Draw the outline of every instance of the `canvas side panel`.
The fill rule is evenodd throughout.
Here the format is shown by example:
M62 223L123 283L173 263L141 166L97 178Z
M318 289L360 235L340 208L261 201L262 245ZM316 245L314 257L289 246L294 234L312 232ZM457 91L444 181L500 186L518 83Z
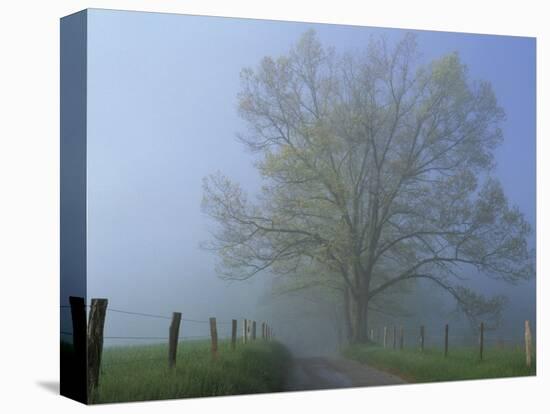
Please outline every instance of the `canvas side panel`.
M86 295L86 231L87 227L86 170L86 156L87 67L87 10L61 18L60 27L60 213L60 333L61 338L60 357L60 394L81 402L87 403L86 370L85 311ZM81 303L76 323L73 319L76 304L77 309ZM78 298L72 300L73 310L69 299L71 296Z

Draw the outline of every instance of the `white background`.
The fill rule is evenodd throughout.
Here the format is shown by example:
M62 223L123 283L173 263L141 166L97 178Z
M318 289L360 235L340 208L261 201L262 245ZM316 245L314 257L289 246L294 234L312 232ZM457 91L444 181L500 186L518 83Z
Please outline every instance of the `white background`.
M542 114L548 114L550 33L545 1L431 0L330 1L280 0L263 1L157 0L89 0L17 1L0 2L0 347L0 411L8 413L41 411L63 413L91 410L102 413L249 412L317 412L390 413L394 412L459 413L488 411L501 413L546 412L550 409L550 387L546 340L548 325L548 285L544 279L548 264L544 234L549 228L542 211L549 211L548 192L544 190L545 179L549 179L548 144L541 138L548 135L549 124ZM330 391L108 405L88 408L57 395L53 387L58 378L59 178L59 18L87 7L110 8L318 22L530 36L537 36L538 166L537 204L538 372L537 378L491 380Z

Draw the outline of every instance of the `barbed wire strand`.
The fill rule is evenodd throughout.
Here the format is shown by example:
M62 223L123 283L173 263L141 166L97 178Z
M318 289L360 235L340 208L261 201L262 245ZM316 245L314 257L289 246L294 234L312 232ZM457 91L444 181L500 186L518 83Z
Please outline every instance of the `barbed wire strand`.
M104 339L129 339L146 340L151 339L164 340L168 340L169 338L170 337L148 336L104 336ZM178 340L192 339L196 339L203 338L203 339L210 338L210 336L206 335L191 335L189 336L184 336L178 337ZM223 338L218 338L221 339L225 339Z
M107 311L118 313L148 317L166 319L170 320L172 318L167 316L154 314L138 312L129 311L117 309L114 309L109 307L108 306Z

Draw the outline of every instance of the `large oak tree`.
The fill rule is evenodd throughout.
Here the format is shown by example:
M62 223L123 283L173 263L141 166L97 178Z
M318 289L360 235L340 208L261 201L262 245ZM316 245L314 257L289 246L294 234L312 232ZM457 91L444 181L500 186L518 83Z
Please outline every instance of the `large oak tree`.
M450 293L469 315L483 312L492 305L465 287L462 276L472 266L476 273L513 282L531 277L534 269L527 239L531 228L517 208L510 206L497 179L491 176L494 160L493 152L503 137L499 126L505 117L488 82L469 80L467 68L454 53L426 63L419 56L414 36L408 35L392 46L383 39L373 40L362 53L339 54L322 46L312 31L305 33L286 56L264 58L256 68L242 70L242 89L239 95L239 112L249 128L239 139L247 149L260 153L257 167L265 182L261 194L250 202L238 184L218 173L205 179L203 207L218 225L210 246L220 254L219 272L226 278L247 279L264 270L295 277L314 272L322 281L341 287L351 342L366 341L368 305L387 290L412 279L426 279Z

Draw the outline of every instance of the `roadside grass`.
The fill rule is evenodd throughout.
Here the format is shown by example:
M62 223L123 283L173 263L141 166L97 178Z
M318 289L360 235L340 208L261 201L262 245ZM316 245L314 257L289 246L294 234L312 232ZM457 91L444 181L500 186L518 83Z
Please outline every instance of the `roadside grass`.
M179 344L175 369L168 369L168 352L166 344L110 347L104 349L103 353L99 387L91 402L95 404L104 403L229 395L273 392L281 391L291 361L289 351L280 343L258 341L246 344L237 344L235 351L231 350L229 341L221 341L218 346L218 356L216 360L212 358L209 341L188 341Z
M475 348L449 348L449 355L445 358L441 349L425 349L423 353L419 350L407 349L401 350L385 349L380 346L371 344L369 345L352 345L344 349L342 353L346 357L399 376L409 382L429 382L480 379L536 375L536 360L534 360L530 369L526 367L524 351L522 347L489 347L484 350L484 359L480 362L479 354Z

